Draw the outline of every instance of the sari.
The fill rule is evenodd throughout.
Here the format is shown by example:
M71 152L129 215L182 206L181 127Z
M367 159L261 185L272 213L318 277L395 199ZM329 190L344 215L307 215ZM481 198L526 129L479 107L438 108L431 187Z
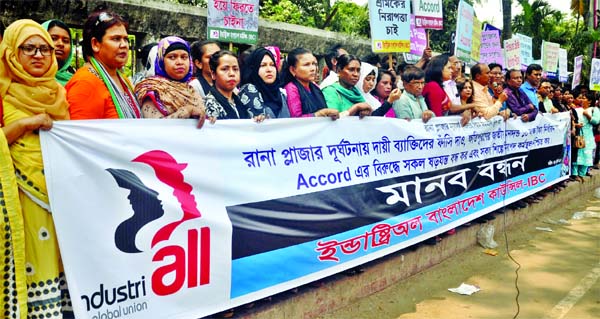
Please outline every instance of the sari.
M49 318L72 318L73 314L62 265L52 216L50 212L45 180L39 136L36 131L28 131L10 145L2 133L0 139L0 180L2 192L2 207L5 257L0 272L0 277L11 278L1 291L9 298L0 298L5 304L0 310L5 318L24 318L28 317ZM52 55L53 62L47 72L39 77L32 77L17 60L18 48L25 40L34 35L41 36L48 44L52 44L52 39L44 28L32 20L18 20L9 26L5 32L6 36L0 45L0 94L3 98L3 120L7 126L16 121L42 113L46 113L54 120L64 120L69 118L65 89L54 79L58 68L54 55Z

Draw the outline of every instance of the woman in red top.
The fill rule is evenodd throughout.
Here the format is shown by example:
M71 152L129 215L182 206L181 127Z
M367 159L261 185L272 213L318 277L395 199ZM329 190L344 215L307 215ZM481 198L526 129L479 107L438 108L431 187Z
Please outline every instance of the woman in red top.
M443 82L451 79L452 73L452 65L449 61L449 55L444 54L433 57L430 61L425 69L425 78L426 84L422 92L423 97L424 97L429 109L437 116L442 116L446 114L450 108L451 102L443 88Z

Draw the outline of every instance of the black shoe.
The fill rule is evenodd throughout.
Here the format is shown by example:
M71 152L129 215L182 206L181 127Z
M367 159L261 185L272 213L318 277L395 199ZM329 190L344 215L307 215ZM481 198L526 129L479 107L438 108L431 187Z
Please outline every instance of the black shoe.
M422 242L424 243L424 244L433 246L438 244L442 239L441 237L437 236L430 238Z
M491 213L486 214L488 215L483 215L481 218L487 221L488 220L493 220L497 218Z
M523 201L518 201L509 205L508 208L511 209L516 210L525 208L529 205Z

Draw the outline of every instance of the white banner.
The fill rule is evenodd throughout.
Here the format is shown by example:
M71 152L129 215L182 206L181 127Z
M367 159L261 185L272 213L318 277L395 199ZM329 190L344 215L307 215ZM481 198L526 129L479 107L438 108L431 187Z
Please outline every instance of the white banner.
M581 76L583 61L583 56L581 55L574 58L574 68L572 84L572 89L573 89L579 85L581 81Z
M197 130L193 120L108 120L55 122L54 128L41 134L47 186L76 318L198 318L296 287L375 259L444 232L568 177L569 171L569 113L539 116L532 122L475 119L462 128L457 117L434 118L427 123L384 118L345 118L335 121L324 118L268 120L261 124L246 120L224 120Z
M558 74L560 82L565 83L568 81L568 61L567 50L565 49L560 48L559 51L559 57L558 64L559 70Z

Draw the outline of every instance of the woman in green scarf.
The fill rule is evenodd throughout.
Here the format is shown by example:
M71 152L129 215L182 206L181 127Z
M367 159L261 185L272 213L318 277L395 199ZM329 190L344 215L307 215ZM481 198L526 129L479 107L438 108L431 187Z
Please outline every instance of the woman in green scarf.
M344 54L337 58L337 66L339 81L327 87L322 90L328 107L340 111L340 116L351 114L358 114L362 117L370 114L372 110L359 90L355 86L359 79L361 65L360 61L356 56Z
M59 83L64 86L70 80L74 73L74 70L71 66L71 62L74 54L71 30L65 23L59 20L49 20L41 24L49 33L53 41L55 51L56 59L57 60L59 69L56 74L56 78Z

